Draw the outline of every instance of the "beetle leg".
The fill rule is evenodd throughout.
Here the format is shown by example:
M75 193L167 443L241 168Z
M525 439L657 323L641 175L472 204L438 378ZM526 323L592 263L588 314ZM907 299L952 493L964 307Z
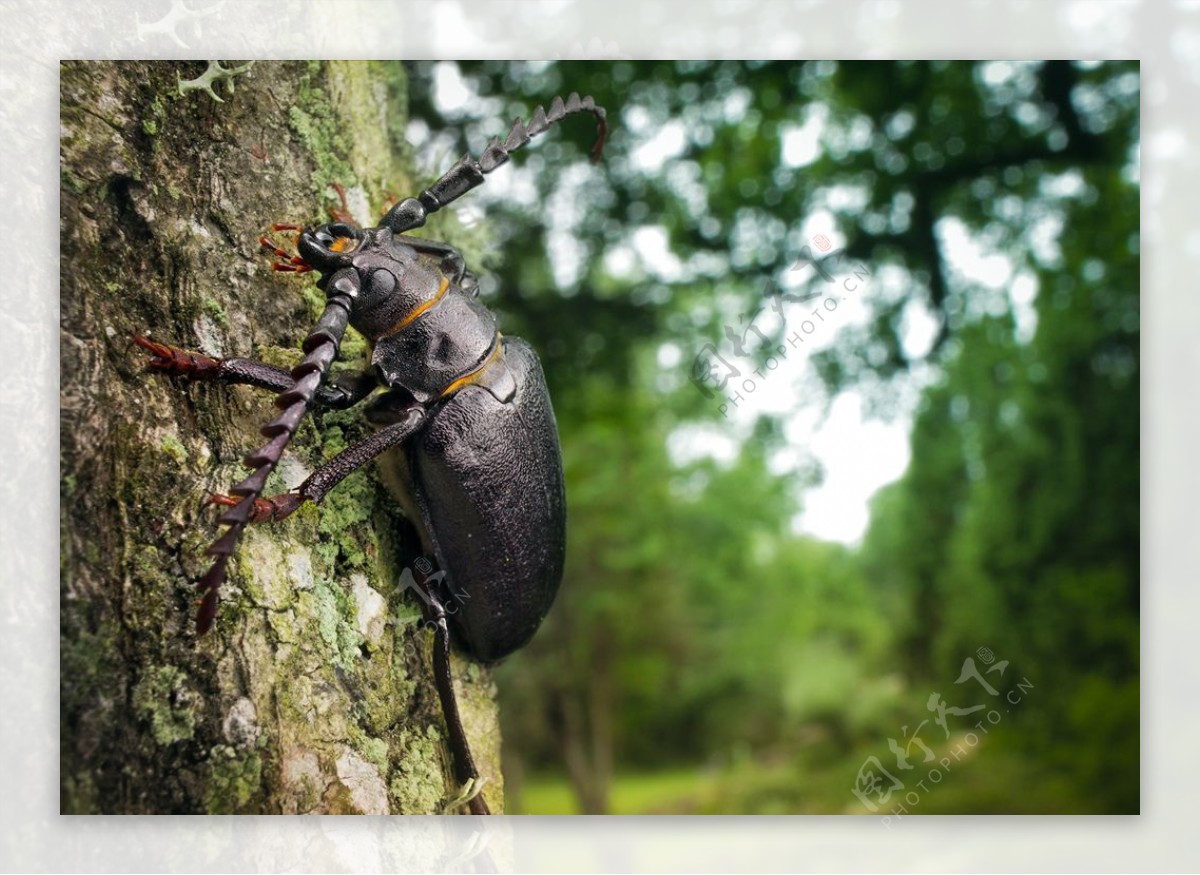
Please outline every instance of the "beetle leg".
M305 502L319 503L325 495L348 475L361 468L383 452L408 438L424 424L425 410L417 404L408 408L403 417L347 449L319 468L294 491L266 498L258 498L248 514L247 522L279 521L291 515ZM212 495L213 503L228 506L235 506L241 499L222 495Z
M370 395L379 385L378 377L373 370L358 372L343 372L332 381L317 391L316 400L321 406L337 409L346 409L359 403Z
M456 799L454 804L467 803L471 814L491 814L487 804L480 793L483 783L474 762L465 730L462 724L452 680L450 661L450 638L446 609L431 586L423 586L426 597L424 610L435 629L434 656L434 672L436 685L447 725L456 779L460 782L465 799Z
M296 510L302 500L297 493L287 493L269 498L256 498L247 521L251 524L284 519ZM214 493L209 496L213 504L230 507L235 507L243 500L239 497Z
M333 186L339 202L339 207L329 207L327 211L331 219L336 223L341 223L349 225L353 227L359 227L349 207L346 190L342 184L334 182Z
M387 426L348 448L317 470L297 489L304 500L320 502L327 493L347 476L363 466L385 451L408 438L425 424L425 410L419 405L414 404L405 413L403 418Z
M229 560L270 475L274 469L304 416L312 405L316 391L325 378L349 323L350 302L358 291L357 274L352 271L342 271L328 282L328 301L316 324L302 343L306 356L291 372L292 387L276 396L275 403L281 414L261 428L260 432L268 441L242 460L252 473L231 487L230 492L243 500L220 517L219 523L229 528L208 547L207 553L215 557L209 569L196 584L201 593L196 620L197 635L205 635L211 628L216 614L220 588L225 578Z
M256 386L277 393L288 390L294 382L289 371L263 362L239 358L217 359L195 352L190 352L136 335L133 343L152 353L146 367L171 376L180 376L191 380ZM378 379L372 371L343 373L317 391L315 401L320 406L336 409L348 408L360 402L378 387Z
M445 243L417 238L409 238L406 242L419 252L425 252L441 257L441 270L460 291L473 297L477 297L479 292L478 279L466 266L466 262L460 251Z
M147 363L147 369L158 371L170 376L178 376L197 381L252 385L278 393L290 388L293 382L288 371L262 362L238 358L216 359L200 353L186 351L136 335L131 342L151 353L151 357Z
M419 252L427 253L441 257L441 269L444 275L450 278L452 283L456 285L460 282L467 271L465 259L459 250L447 244L437 241L418 238L407 238L404 242Z

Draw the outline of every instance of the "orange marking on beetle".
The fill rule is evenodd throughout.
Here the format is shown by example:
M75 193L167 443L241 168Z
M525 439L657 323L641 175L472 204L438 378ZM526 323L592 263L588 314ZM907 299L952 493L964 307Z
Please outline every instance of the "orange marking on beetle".
M478 381L490 365L502 356L501 334L497 332L494 349L484 362L468 374L454 381L440 394L438 398L445 398L466 386Z
M438 303L445 296L450 284L449 278L443 277L437 293L434 298L420 304L382 335L380 335L380 339L394 335L410 325L423 314Z

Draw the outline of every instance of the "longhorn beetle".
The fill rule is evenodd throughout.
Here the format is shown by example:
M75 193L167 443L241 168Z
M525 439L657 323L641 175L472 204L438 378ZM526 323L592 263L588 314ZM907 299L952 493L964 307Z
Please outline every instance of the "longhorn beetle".
M252 385L275 391L279 415L260 430L268 442L244 459L252 474L212 500L228 508L218 519L228 529L207 548L215 562L201 579L197 631L201 636L211 628L230 556L247 524L286 518L306 501L318 502L344 478L390 448L403 447L398 467L407 492L406 513L419 529L423 548L434 555L453 584L470 595L460 610L449 613L430 580L423 580L423 610L434 627L434 676L449 732L455 770L473 814L489 813L453 692L449 659L451 624L469 653L482 662L493 662L521 647L533 636L555 597L562 575L565 550L565 498L556 424L542 370L534 351L520 339L502 337L492 314L477 300L478 286L459 252L447 244L405 235L437 211L480 184L516 150L569 114L587 112L597 119L597 137L591 160L599 160L607 134L605 110L573 92L565 102L556 96L547 112L539 105L527 124L518 117L503 144L493 138L477 161L467 154L417 198L405 198L390 209L377 228L359 228L340 220L313 228L279 225L275 229L299 231L296 257L262 239L280 258L276 270L318 273L317 285L328 298L323 313L302 344L304 359L291 371L243 358L215 359L138 337L133 341L151 354L148 368L193 380ZM343 410L364 400L382 388L368 408L366 418L380 429L323 465L291 493L263 498L265 484L305 414L314 405ZM348 324L363 334L373 347L369 370L325 380Z

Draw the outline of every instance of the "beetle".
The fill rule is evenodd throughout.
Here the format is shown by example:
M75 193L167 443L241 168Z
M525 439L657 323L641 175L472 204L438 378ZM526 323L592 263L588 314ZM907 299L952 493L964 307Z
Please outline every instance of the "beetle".
M527 123L517 118L503 143L493 138L478 160L467 154L419 196L396 202L376 228L361 228L341 219L315 227L274 226L299 232L296 257L262 239L280 258L276 270L318 273L317 286L327 295L324 311L302 345L304 360L290 371L246 358L216 359L136 336L133 341L149 353L148 368L192 380L251 385L275 391L279 415L260 430L268 442L244 459L252 473L213 501L226 507L218 522L228 528L207 549L214 563L200 580L197 631L202 636L212 627L229 558L247 524L284 519L305 502L318 502L345 477L393 447L404 511L419 531L423 549L436 557L447 581L469 596L457 610L449 612L432 576L421 579L423 610L434 629L434 674L449 733L456 774L472 813L488 813L453 691L449 659L451 627L468 653L485 664L497 661L530 641L549 609L560 585L565 557L566 517L562 464L553 409L538 357L525 341L500 335L494 315L478 300L478 283L459 252L447 244L407 235L431 215L479 185L516 150L569 114L590 113L598 125L592 160L599 160L608 132L605 111L590 98L573 93L536 110ZM265 484L306 413L315 405L343 410L372 397L365 418L379 429L324 464L292 492L263 498ZM372 348L370 368L329 380L328 373L348 325L363 333Z

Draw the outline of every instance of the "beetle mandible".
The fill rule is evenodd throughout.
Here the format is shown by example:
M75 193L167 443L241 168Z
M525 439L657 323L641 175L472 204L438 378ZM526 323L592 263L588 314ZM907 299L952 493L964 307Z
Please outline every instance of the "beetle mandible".
M548 111L539 106L526 124L518 117L503 143L493 138L477 161L468 154L426 190L391 207L378 227L362 229L341 221L299 230L298 256L276 265L280 270L316 271L327 300L323 313L302 344L305 359L291 371L241 358L215 359L138 337L134 341L152 354L148 367L187 379L259 386L276 392L279 415L261 430L267 442L244 460L253 473L213 500L228 507L218 521L229 528L207 549L215 561L199 582L198 634L211 629L229 558L247 524L285 518L306 501L318 502L344 478L390 448L404 447L398 462L407 497L405 511L450 581L470 596L460 610L450 614L432 585L424 585L423 608L434 627L434 676L447 723L456 772L473 813L488 813L453 691L449 660L451 625L468 652L482 662L494 662L524 645L534 634L551 605L561 581L565 552L565 494L555 418L540 363L528 343L501 335L493 316L478 299L478 285L459 252L448 245L405 234L425 223L426 217L484 182L484 175L508 161L510 154L566 115L587 112L597 119L597 137L591 158L598 161L607 135L606 112L590 98L573 93L565 101L556 96ZM312 405L342 409L365 400L383 388L368 407L367 420L380 429L323 465L293 492L263 498L265 482ZM372 346L371 365L365 372L325 380L348 324L363 334Z

